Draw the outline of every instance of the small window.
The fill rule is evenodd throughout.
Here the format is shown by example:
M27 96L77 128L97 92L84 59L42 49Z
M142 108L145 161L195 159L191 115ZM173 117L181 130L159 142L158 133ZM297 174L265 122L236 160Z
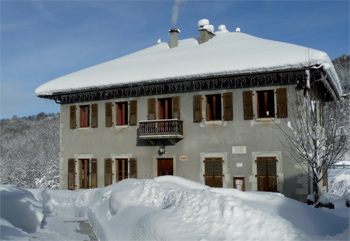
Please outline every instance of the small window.
M222 119L221 102L221 95L219 94L215 95L207 95L206 98L206 111L207 121L221 120Z
M128 125L128 102L119 102L121 103L116 103L116 114L117 122L116 120L117 125Z
M275 111L274 94L274 90L267 90L265 91L257 91L257 110L258 118L271 118L275 117Z
M165 98L163 99L158 99L158 119L172 119L172 98Z
M84 106L80 106L80 127L82 128L91 126L90 125L90 105L86 105Z
M80 180L80 188L89 188L90 186L90 160L88 159L81 159L79 160L79 164L80 176L79 174Z
M129 173L128 166L128 159L116 159L116 171L117 173L116 178L116 182L118 182L120 181L128 178L128 171Z

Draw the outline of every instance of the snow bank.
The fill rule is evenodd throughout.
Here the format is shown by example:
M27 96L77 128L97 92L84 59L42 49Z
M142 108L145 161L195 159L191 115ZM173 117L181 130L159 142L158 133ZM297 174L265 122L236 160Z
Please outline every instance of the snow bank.
M1 240L7 239L6 237L10 235L20 239L26 237L26 233L32 233L36 231L40 226L43 216L41 203L36 200L31 192L17 187L12 185L0 185L0 195L1 199L0 203L1 233Z
M337 216L330 210L316 209L303 203L287 198L277 193L243 192L234 189L212 188L178 177L171 177L167 176L148 180L134 179L127 179L116 184L103 188L76 192L56 190L30 190L34 195L29 195L32 201L34 196L41 202L46 214L67 216L71 215L87 217L99 240L258 240L347 240L349 235L349 214L342 210L343 214ZM15 228L1 219L1 225L8 229ZM23 194L29 191L22 190ZM17 190L12 190L16 195Z
M329 180L328 193L337 195L342 197L346 197L347 195L350 199L350 169L348 168L342 168L342 165L347 166L345 165L350 165L350 161L344 161L337 163L337 164L335 169L330 169L329 171L328 178Z

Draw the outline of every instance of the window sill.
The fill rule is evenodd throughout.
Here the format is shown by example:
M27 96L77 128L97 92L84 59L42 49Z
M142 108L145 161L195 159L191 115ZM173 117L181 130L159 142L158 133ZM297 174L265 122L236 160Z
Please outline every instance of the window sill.
M214 127L227 126L227 122L222 120L216 120L214 121L206 121L202 122L200 126L203 127Z
M279 124L281 123L281 119L277 118L273 117L275 118L258 118L251 120L251 124L254 125L266 125Z
M78 130L91 130L93 128L89 127L79 127Z
M116 125L114 129L117 131L120 131L128 128L128 125L117 125L117 127Z

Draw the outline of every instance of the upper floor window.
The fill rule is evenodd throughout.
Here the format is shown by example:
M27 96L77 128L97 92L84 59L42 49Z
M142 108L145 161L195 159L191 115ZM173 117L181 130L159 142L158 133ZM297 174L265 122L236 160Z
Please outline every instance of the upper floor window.
M89 127L90 125L90 106L88 105L84 106L80 106L80 127Z
M243 101L244 119L249 120L254 119L254 115L258 118L288 118L287 103L287 88L281 88L274 90L252 91L243 91ZM253 99L253 95L256 95L256 105Z
M233 120L233 96L232 92L228 92L221 94L205 95L205 106L203 110L205 110L205 121L212 121L221 120L228 121ZM202 122L203 118L202 113L203 113L202 108L203 97L200 95L194 95L193 98L193 122Z
M113 125L118 126L124 126L128 125L133 126L137 125L137 100L131 100L129 101L119 102L115 103L115 108L113 103L109 102L105 103L105 126L108 127L112 127ZM115 120L115 124L114 122L113 120Z
M220 120L222 119L221 108L221 95L219 94L215 94L217 95L207 95L206 98L206 119L207 121L214 120Z
M73 129L77 128L77 122L79 122L78 127L81 128L85 128L90 127L94 128L98 127L98 104L90 104L88 105L83 105L78 107L74 105L70 106L70 128ZM78 115L78 119L77 116L77 109L79 109Z
M180 97L178 96L174 96L170 98L160 98L157 100L154 98L149 98L148 101L148 120L156 120L156 118L161 119L180 119ZM158 109L157 106L156 104L158 100Z
M119 102L121 103L116 103L116 125L128 125L128 102Z
M257 112L258 118L271 118L275 117L275 107L274 94L274 90L266 90L264 91L257 91Z
M158 99L158 119L172 119L172 98L161 98L163 99Z

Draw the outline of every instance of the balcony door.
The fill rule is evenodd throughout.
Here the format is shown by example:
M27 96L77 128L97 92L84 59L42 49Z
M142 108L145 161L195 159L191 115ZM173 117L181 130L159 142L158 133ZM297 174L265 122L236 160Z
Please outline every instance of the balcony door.
M159 120L168 119L172 119L172 98L164 98L162 99L158 99L158 118Z
M158 176L171 175L173 175L173 159L165 158L159 158L158 161Z

